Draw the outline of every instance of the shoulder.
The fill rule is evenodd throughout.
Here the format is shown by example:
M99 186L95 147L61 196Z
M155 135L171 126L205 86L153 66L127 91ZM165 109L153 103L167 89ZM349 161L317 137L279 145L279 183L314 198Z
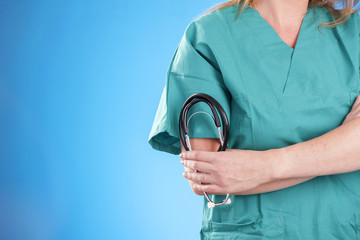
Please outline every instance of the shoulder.
M346 38L349 39L353 39L354 37L357 45L358 43L358 39L360 32L360 17L358 12L355 12L351 14L350 15L346 21L342 24L336 27L339 28L339 32Z
M193 19L187 26L184 33L188 37L193 38L195 37L199 39L204 38L212 38L220 35L229 28L234 21L237 13L237 8L234 6L230 6L224 8L215 10L209 13L204 14Z
M355 11L357 12L352 13L350 17L349 18L353 23L353 25L355 25L358 31L359 34L360 32L360 16L359 11Z
M209 13L204 14L194 19L191 23L196 24L200 24L206 26L220 25L229 20L235 20L236 12L237 8L234 6L229 6L227 7L215 10Z
M339 33L343 33L347 35L349 34L351 35L358 34L360 29L360 18L358 10L349 16L345 22L333 28L333 30L337 30ZM318 12L319 12L321 16L321 21L318 23L324 22L328 22L335 21L335 19L333 15L329 12L329 10L324 7L320 6L316 7L316 8Z
M357 11L353 13L352 13L347 20L342 24L338 26L343 26L345 30L349 28L351 28L355 30L358 33L360 29L360 19L359 12Z

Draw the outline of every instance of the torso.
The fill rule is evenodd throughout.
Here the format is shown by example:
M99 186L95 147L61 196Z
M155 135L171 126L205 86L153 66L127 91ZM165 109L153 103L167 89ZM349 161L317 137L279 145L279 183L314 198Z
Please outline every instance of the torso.
M201 18L197 23L197 28L201 34L193 38L203 54L208 54L207 59L218 68L225 86L231 96L230 107L230 135L228 148L260 151L285 147L317 137L339 126L351 108L356 96L360 94L359 59L359 28L360 18L353 14L345 24L332 29L328 28L317 28L319 23L333 21L332 16L325 8L319 7L307 13L299 31L277 32L252 8L246 9L236 21L232 20L237 8L230 7ZM202 239L265 239L301 239L313 240L318 239L345 239L355 239L360 237L360 189L357 185L360 181L360 171L355 172L317 177L289 188L262 194L231 196L232 204L219 206L211 209L207 208L205 198L201 235ZM216 202L222 201L225 196L211 195L212 200ZM357 233L352 226L359 226Z

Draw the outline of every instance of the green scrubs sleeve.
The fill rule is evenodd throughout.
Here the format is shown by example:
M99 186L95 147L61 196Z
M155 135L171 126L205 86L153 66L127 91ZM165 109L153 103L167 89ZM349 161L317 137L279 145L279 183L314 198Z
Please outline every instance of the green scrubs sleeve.
M192 21L187 27L176 49L167 72L166 81L150 134L148 140L149 143L153 149L166 152L173 154L180 154L181 150L179 135L179 117L182 106L188 97L196 93L204 93L209 95L216 99L223 107L228 117L230 124L230 94L225 85L215 55L207 41L207 33L198 22ZM212 119L212 115L210 109L207 104L201 102L194 105L189 111L188 118L195 113L189 122L189 138L219 138L218 133Z

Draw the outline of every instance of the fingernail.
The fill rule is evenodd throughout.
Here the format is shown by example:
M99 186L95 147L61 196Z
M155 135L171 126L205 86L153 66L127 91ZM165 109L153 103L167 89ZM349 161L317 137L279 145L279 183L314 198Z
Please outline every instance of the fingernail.
M185 165L184 164L184 160L181 160L181 164Z
M179 156L181 159L183 157L183 153L180 153Z

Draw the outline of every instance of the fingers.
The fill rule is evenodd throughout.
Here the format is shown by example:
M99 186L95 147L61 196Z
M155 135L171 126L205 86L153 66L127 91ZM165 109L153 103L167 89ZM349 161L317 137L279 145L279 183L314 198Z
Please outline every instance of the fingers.
M350 111L344 120L342 124L342 125L345 124L350 121L356 118L360 117L360 95L358 95Z
M209 174L196 172L185 171L183 174L183 176L189 180L193 181L199 184L203 183L207 184L216 182L213 176Z
M358 111L359 111L360 103L360 95L358 95L352 107L351 112L353 112L357 110Z
M185 171L183 175L183 176L189 180L189 182L193 184L191 187L194 192L198 195L203 195L203 191L210 195L215 195L213 194L219 195L223 195L227 194L226 189L222 186L215 184L216 180L212 175L204 173Z
M180 154L180 158L187 160L191 159L192 160L196 160L210 163L214 161L219 157L219 153L217 152L199 151L193 150L195 151L187 151Z
M360 95L358 95L354 104L352 108L356 111L357 115L359 114L360 110Z
M225 195L226 193L223 188L217 185L213 184L209 184L205 185L201 184L195 184L194 183L193 188L197 190L195 191L200 191L205 192L210 195Z
M181 160L181 164L185 166L201 172L208 173L213 172L214 170L214 165L213 165L209 163L200 161L186 160Z
M203 195L203 192L207 192L209 194L226 194L224 187L214 184L217 182L215 178L217 176L216 171L216 161L222 161L223 156L222 156L221 152L216 152L198 151L194 150L192 151L187 151L183 152L179 155L181 159L182 157L181 163L187 171L184 173L184 177L188 179L190 183L194 183L191 188L198 195ZM196 170L198 172L195 172L192 170ZM190 171L187 169L191 169L192 171Z
M360 95L358 95L355 101L355 103L360 104Z
M193 187L194 185L194 183L190 183L192 191L197 195L201 195L200 196L205 194L201 191Z

